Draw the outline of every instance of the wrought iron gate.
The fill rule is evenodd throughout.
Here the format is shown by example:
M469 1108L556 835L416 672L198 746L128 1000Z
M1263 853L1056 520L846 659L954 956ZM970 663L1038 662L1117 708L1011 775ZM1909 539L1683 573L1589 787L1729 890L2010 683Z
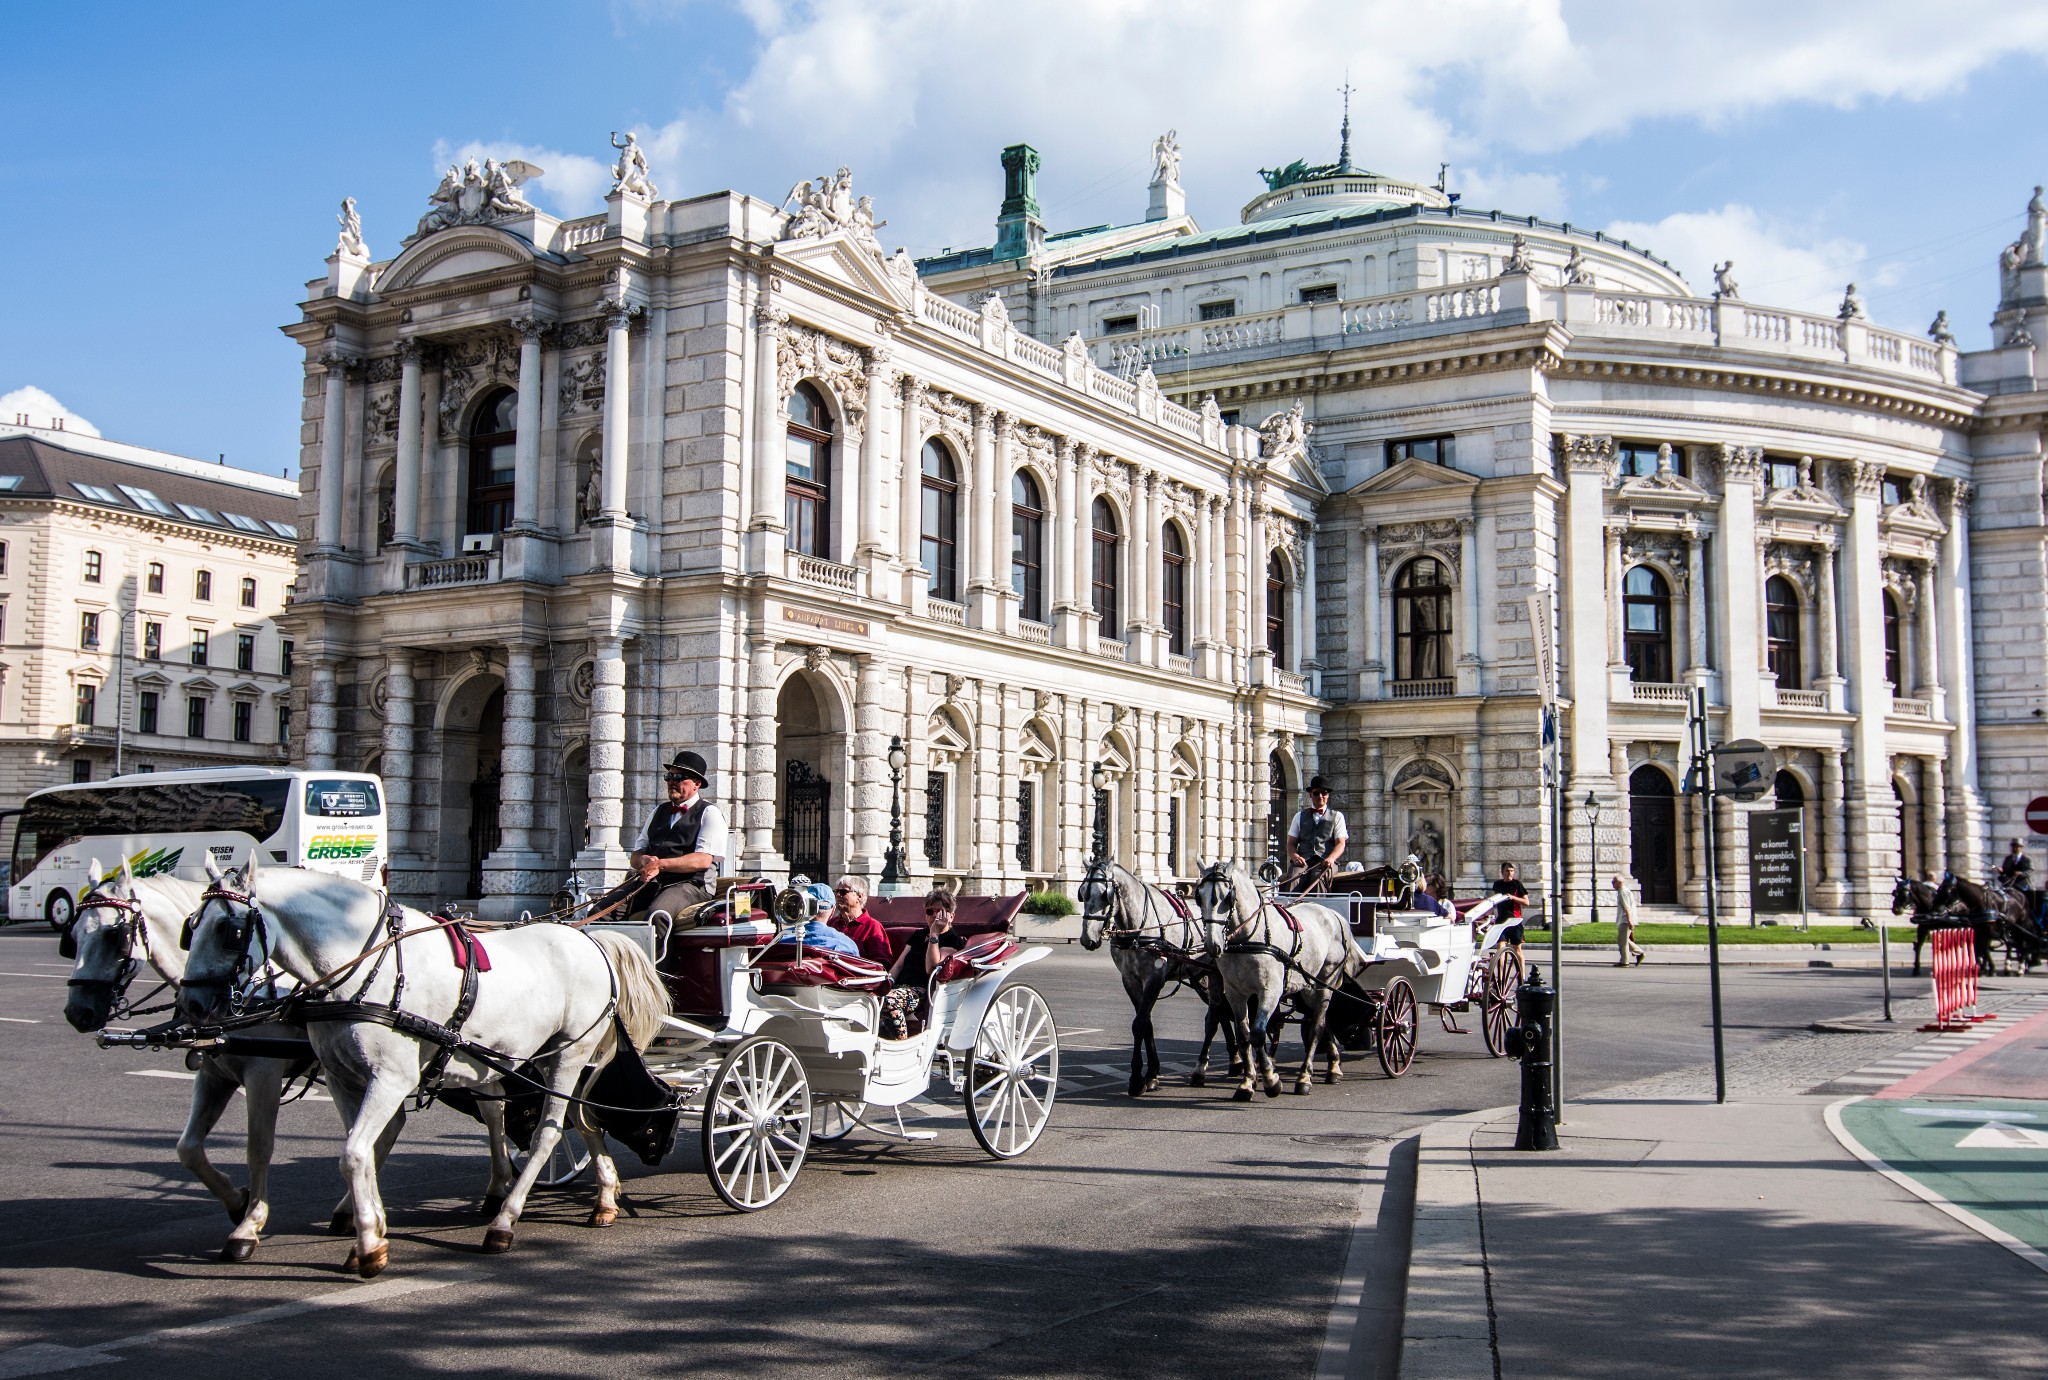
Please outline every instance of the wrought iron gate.
M814 881L829 881L829 781L819 777L808 763L792 759L785 767L783 834L784 851L793 874L801 873Z
M480 775L469 787L471 814L468 832L469 854L465 898L482 898L482 873L484 860L499 848L502 841L502 830L499 817L502 775L494 769Z

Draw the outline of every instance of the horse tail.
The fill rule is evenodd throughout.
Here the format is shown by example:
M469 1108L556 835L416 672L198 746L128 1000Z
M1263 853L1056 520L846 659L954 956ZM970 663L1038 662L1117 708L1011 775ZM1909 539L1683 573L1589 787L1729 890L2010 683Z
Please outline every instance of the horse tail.
M630 938L612 931L599 931L592 937L610 960L618 987L618 1015L635 1049L643 1052L661 1031L661 1018L671 1013L672 1005L668 992L655 965L642 948Z

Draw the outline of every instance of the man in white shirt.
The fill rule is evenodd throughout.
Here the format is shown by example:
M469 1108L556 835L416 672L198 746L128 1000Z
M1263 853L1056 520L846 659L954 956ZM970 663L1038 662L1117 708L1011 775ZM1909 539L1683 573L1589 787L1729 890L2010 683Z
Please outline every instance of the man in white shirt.
M1617 925L1618 967L1629 967L1631 960L1639 967L1646 957L1646 951L1632 939L1637 920L1637 904L1633 890L1623 874L1612 877Z
M1291 874L1279 883L1279 890L1293 892L1314 890L1322 886L1347 846L1348 830L1343 814L1330 808L1330 789L1326 780L1318 774L1310 781L1307 792L1310 805L1296 814L1287 832L1287 857Z
M665 772L669 800L656 809L636 841L629 863L629 882L642 887L633 910L664 911L673 916L712 899L716 879L728 847L729 828L723 814L703 794L708 787L705 758L691 750L679 751Z

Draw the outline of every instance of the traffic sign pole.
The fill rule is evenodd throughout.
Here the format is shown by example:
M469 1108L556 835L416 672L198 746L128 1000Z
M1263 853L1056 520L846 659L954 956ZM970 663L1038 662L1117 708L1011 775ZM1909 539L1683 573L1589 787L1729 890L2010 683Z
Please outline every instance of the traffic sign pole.
M1726 1102L1726 1087L1723 1016L1716 902L1716 849L1714 807L1716 791L1714 758L1709 743L1706 692L1703 686L1693 688L1689 717L1693 751L1693 784L1701 801L1703 845L1705 857L1705 903L1708 932L1711 1018L1717 1104Z

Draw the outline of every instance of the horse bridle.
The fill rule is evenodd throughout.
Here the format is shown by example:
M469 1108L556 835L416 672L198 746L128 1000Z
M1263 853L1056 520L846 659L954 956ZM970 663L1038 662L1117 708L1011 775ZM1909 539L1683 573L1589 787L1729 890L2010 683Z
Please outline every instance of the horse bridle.
M70 977L67 986L90 990L103 989L109 993L112 1019L132 1014L122 1006L122 999L133 980L142 960L137 955L138 940L143 957L149 957L147 931L140 903L134 899L102 894L95 885L79 903L59 942L60 957L76 959L78 951L78 930L89 910L113 910L122 917L107 927L118 935L124 956L114 976L104 978Z
M1082 886L1084 892L1093 884L1106 888L1108 895L1106 907L1098 916L1104 922L1102 936L1115 948L1154 947L1170 956L1174 952L1163 936L1173 921L1132 923L1121 889L1116 883L1108 859L1095 859L1084 872ZM1096 918L1097 913L1084 909L1084 918ZM1185 924L1186 916L1174 917ZM1156 933L1157 937L1148 941L1148 936ZM1148 896L1148 910L1152 901Z
M221 902L226 912L227 941L236 955L235 964L225 977L195 981L188 975L185 986L203 986L218 981L227 987L231 1007L239 1010L241 993L256 974L257 963L252 956L252 947L268 954L269 940L262 912L248 893L230 889L223 880L216 880L201 895L199 906L186 918L179 941L189 954L200 920L210 903Z

